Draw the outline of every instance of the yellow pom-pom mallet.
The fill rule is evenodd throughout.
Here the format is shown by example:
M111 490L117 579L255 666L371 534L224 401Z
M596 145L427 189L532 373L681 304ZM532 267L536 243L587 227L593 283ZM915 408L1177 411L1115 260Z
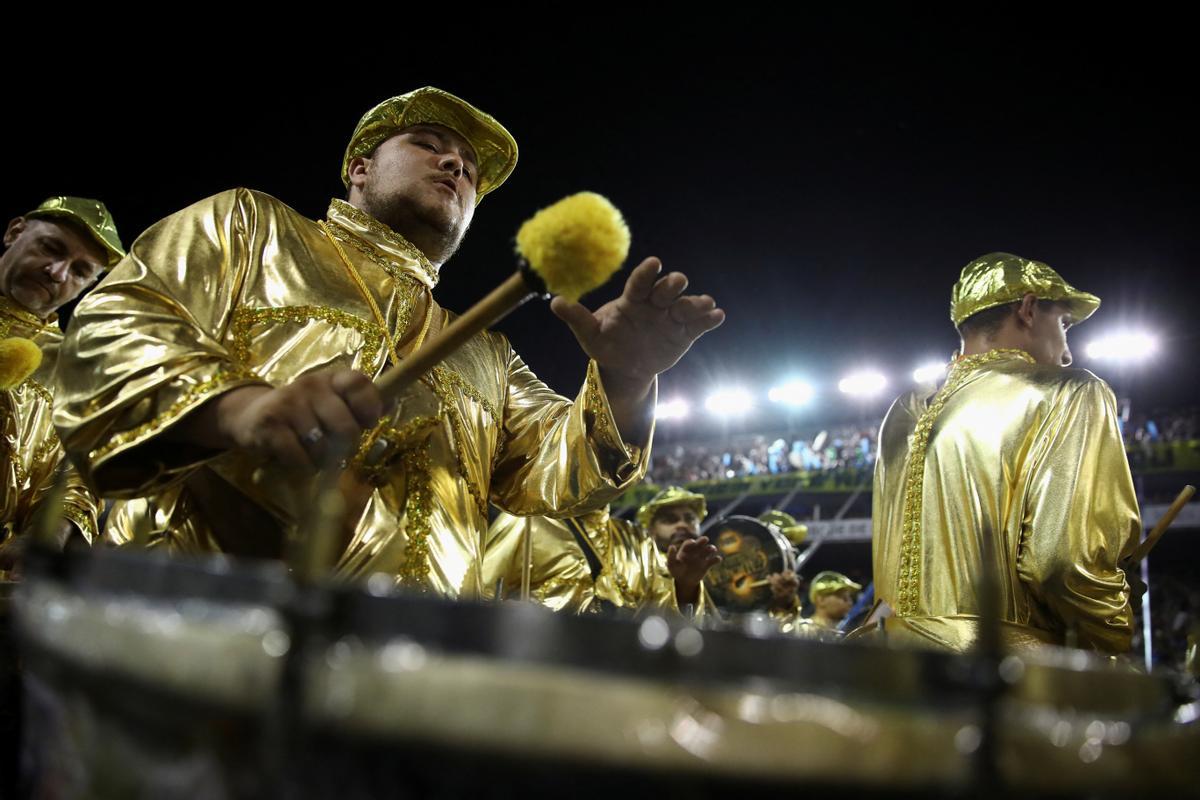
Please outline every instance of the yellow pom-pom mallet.
M0 340L0 391L7 391L20 385L37 370L42 360L42 350L31 340L17 336Z
M618 269L627 257L630 246L630 233L619 211L603 196L590 192L582 192L566 198L540 211L522 225L516 237L518 255L541 277L550 293L574 301L605 282Z
M566 198L540 211L522 225L516 237L520 265L515 273L483 299L443 329L403 362L391 368L376 381L385 398L393 397L479 332L494 324L535 295L560 295L572 301L603 284L620 268L628 254L631 234L620 213L606 198L591 192L582 192Z

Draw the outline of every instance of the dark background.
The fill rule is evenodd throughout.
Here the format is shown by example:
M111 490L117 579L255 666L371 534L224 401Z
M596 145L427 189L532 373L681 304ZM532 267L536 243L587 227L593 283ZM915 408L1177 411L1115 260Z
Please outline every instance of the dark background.
M514 133L522 152L510 182L484 201L462 251L446 265L436 296L450 309L462 310L509 273L514 230L535 210L581 188L605 193L625 212L634 236L631 263L653 253L690 276L693 288L716 296L729 319L662 378L662 397L690 396L694 409L713 386L738 380L761 393L785 376L804 376L819 387L812 418L871 417L883 409L850 407L836 394L836 379L854 366L875 366L890 376L889 396L906 388L915 365L951 354L957 342L948 319L948 292L963 264L982 253L1001 249L1047 262L1074 284L1105 299L1100 313L1072 334L1077 362L1114 381L1141 409L1194 402L1197 213L1196 68L1184 21L1167 17L1047 20L1002 15L964 20L905 10L819 20L728 9L701 34L684 33L680 22L611 13L591 20L563 7L563 32L520 38L514 19L487 20L463 8L439 8L432 23L374 12L346 20L334 8L311 14L298 6L253 33L223 19L138 22L168 26L114 40L111 48L19 55L20 29L10 28L5 136L7 189L2 212L14 217L52 193L99 197L110 206L126 244L152 222L200 198L240 184L265 191L316 217L342 189L338 173L343 147L360 114L380 100L428 83L452 91L494 115ZM543 305L534 302L500 325L534 369L557 390L574 395L585 362L571 336ZM1122 325L1148 329L1160 337L1161 353L1147 365L1120 376L1082 354L1088 340ZM329 28L309 41L285 34L288 14ZM182 45L177 34L199 24L198 41ZM615 283L586 299L594 305L615 295ZM763 409L749 426L778 421Z

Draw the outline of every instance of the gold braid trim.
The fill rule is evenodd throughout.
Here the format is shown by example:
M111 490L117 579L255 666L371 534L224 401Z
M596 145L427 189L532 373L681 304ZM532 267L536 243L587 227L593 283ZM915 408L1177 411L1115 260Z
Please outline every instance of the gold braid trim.
M5 441L3 448L7 453L16 482L20 486L24 486L29 478L29 474L25 469L17 453L11 449Z
M242 367L223 367L208 379L186 389L167 410L153 419L134 428L114 434L105 444L90 452L89 459L94 462L104 458L114 452L165 427L176 420L184 411L197 404L209 396L241 383L262 380L252 371Z
M613 560L614 552L617 546L616 536L611 527L611 520L606 522L595 536L590 535L589 528L576 518L565 521L570 525L576 526L585 542L591 546L601 562L601 571L597 579L607 575L611 577L626 606L638 608L643 599L632 590L625 576L617 569Z
M385 271L396 281L417 281L414 277L398 267L395 263L380 252L374 245L342 227L329 224L328 229L330 235L343 244L349 245ZM418 261L421 272L436 285L438 278L437 273L429 266L427 261Z
M33 329L36 334L59 330L56 321L57 317L53 315L49 318L44 320L20 307L15 302L4 296L0 296L0 336L7 335L13 324L18 323Z
M565 587L582 587L586 588L587 584L582 580L577 578L573 579L569 579L558 577L552 577L547 579L531 591L533 598L540 603L544 604L558 589Z
M331 205L337 212L368 230L405 254L414 261L422 272L431 282L430 287L437 285L439 273L421 250L406 239L362 210L345 201L334 198ZM399 279L403 271L381 254L376 246L358 236L352 231L339 225L330 227L333 233L342 241L354 247L391 274L393 278ZM331 220L336 224L338 220Z
M929 439L934 424L949 398L973 371L986 364L1005 359L1019 358L1035 364L1033 357L1021 350L1011 349L995 349L982 354L959 358L951 366L947 380L918 419L911 437L909 465L906 471L902 523L901 555L896 613L902 616L917 615L921 576L920 571L922 544L923 481Z
M586 393L591 410L594 416L596 437L606 444L611 444L615 438L608 423L607 407L602 397L598 373L593 361L589 366L586 378ZM618 443L617 450L624 450L623 443Z
M628 606L636 608L641 605L641 599L633 593L624 576L613 572L613 577L621 593L622 597Z
M350 463L373 485L380 486L386 483L389 465L399 459L403 462L407 477L405 509L407 542L404 560L397 573L397 583L414 584L421 589L429 572L429 551L428 538L431 532L430 516L432 508L430 437L421 435L440 424L440 419L432 416L422 416L412 419L399 428L391 426L387 420L382 420L372 429L364 433L357 451ZM378 443L382 443L382 453L375 453Z
M39 444L34 451L30 460L31 467L36 474L40 465L44 464L61 446L60 440L55 432L51 431L50 437ZM8 452L9 460L18 484L23 485L32 477L32 473L25 469L19 452L9 447L6 439L2 447Z
M377 324L332 307L306 305L274 308L241 308L234 312L231 327L233 338L232 353L239 362L248 364L251 352L251 328L262 321L277 323L288 322L303 324L313 320L319 320L360 333L363 337L363 370L374 372L380 365L374 364L381 352L381 340L388 340L388 333Z
M432 506L430 443L427 437L403 454L408 475L408 488L405 507L407 544L403 563L396 574L400 582L412 584L422 589L429 574L429 546L428 539L431 532L430 518Z
M61 448L61 443L56 432L50 431L50 437L41 443L35 451L32 463L36 465L46 461Z
M87 539L89 543L95 541L96 531L91 516L76 507L64 504L62 511L63 517L74 524Z
M484 408L495 422L499 422L501 417L494 404L477 389L458 373L439 364L433 368L432 372L438 379L449 387L457 389Z
M387 418L381 419L371 430L363 432L358 448L349 465L357 469L366 480L376 486L383 486L387 481L387 474L391 464L395 461L397 455L412 448L412 441L421 433L440 425L439 418L431 416L420 416L412 419L399 428L392 426Z
M462 451L464 443L468 440L465 423L455 401L455 389L477 403L498 423L500 419L497 409L483 394L458 373L439 365L433 368L430 383L450 424L455 440L452 447L459 475L475 503L481 517L486 518L488 506L487 501L474 481L470 478Z
M39 396L39 398L48 404L53 405L53 396L47 388L32 378L27 378L17 389L19 390L28 389Z

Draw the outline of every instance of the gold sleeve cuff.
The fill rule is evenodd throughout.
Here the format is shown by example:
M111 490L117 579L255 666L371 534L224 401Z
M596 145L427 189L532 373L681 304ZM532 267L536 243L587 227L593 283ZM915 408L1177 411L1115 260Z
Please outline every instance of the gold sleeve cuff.
M164 487L185 472L212 458L219 452L176 443L166 446L152 446L153 440L204 403L225 392L247 385L261 385L265 382L251 370L223 362L214 363L191 370L143 396L122 418L132 426L115 433L87 455L96 482L108 497L139 496ZM119 481L110 480L115 472L120 474ZM129 452L135 449L140 450L136 455Z
M577 517L602 508L638 482L645 473L649 457L648 443L652 427L647 436L647 446L628 446L622 441L595 362L589 364L586 378L574 402L552 392L514 354L510 362L502 441L491 484L492 501L503 509L519 516Z
M591 359L588 365L583 396L585 404L585 418L589 420L589 436L605 471L612 480L623 488L630 488L639 481L648 467L650 447L653 435L653 421L642 446L624 441L613 416L612 410L600 376L598 363ZM657 379L655 379L648 401L652 409L656 402L657 394Z
M93 544L96 539L97 525L95 513L86 511L74 505L64 504L62 511L63 517L74 524L89 544Z

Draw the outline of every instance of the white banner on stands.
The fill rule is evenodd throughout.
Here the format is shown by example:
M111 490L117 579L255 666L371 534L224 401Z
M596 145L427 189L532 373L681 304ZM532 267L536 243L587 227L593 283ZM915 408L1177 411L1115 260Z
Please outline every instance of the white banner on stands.
M871 518L857 518L853 519L811 521L803 522L808 528L808 540L814 540L819 537L823 537L826 542L843 541L851 542L862 541L871 541Z
M871 538L871 520L867 517L853 519L804 521L808 528L808 537L810 541L822 536L826 542L869 542ZM1200 528L1200 500L1196 500L1184 507L1172 525L1172 529ZM1143 508L1143 523L1148 530L1158 521L1168 508L1170 504L1151 504Z

